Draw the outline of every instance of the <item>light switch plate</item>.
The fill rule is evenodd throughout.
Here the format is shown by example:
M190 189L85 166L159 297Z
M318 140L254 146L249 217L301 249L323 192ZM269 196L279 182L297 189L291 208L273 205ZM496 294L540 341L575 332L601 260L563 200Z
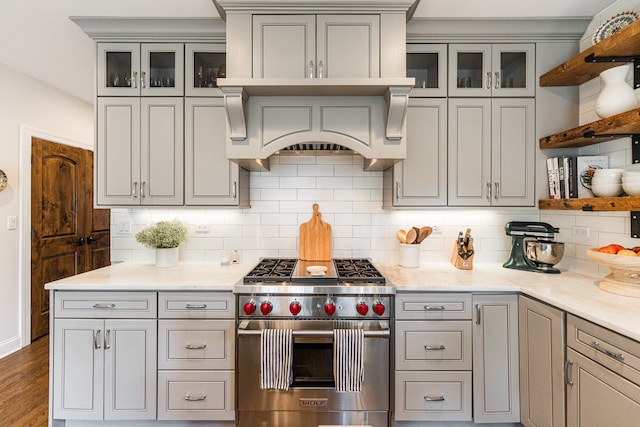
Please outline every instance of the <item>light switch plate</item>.
M7 217L7 229L10 230L15 230L17 227L17 217L15 216L11 216Z

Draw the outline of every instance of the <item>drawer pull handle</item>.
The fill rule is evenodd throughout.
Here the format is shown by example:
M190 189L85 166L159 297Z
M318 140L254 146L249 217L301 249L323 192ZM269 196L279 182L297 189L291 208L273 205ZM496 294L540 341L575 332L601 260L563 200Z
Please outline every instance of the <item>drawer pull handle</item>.
M424 308L427 311L441 311L445 310L445 306L441 305L439 306L435 306L425 305Z
M620 353L615 353L608 350L602 347L601 347L599 343L595 341L594 341L590 343L591 347L598 351L611 357L619 361L624 361L625 358L624 354Z
M185 402L186 401L202 401L206 399L206 395L204 394L203 394L199 396L192 396L188 394L184 397Z
M206 344L195 345L187 344L186 346L185 344L185 349L191 350L200 349L204 349L206 348Z
M441 396L432 396L426 395L425 397L424 395L424 400L428 402L437 401L443 401L445 400L444 396L440 395Z
M431 346L433 345L424 345L425 350L445 350L445 346L443 345Z
M115 308L115 304L114 303L110 303L106 304L97 303L93 305L93 308L100 309L110 309Z
M187 303L186 306L187 309L206 309L208 305L204 304L193 304Z

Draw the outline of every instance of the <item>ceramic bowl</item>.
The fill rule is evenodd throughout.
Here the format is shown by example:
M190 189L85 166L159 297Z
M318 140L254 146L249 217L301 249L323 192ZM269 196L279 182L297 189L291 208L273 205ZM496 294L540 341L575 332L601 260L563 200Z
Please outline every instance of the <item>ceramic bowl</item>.
M615 184L619 184L622 182L620 178L616 179L610 178L604 178L600 177L600 178L593 177L591 181L591 185L604 185Z
M640 179L640 171L628 171L628 170L623 172L622 177L624 179L633 179L635 178Z
M591 189L594 195L598 197L614 197L619 196L623 192L621 183L599 184L594 184L592 181Z
M625 171L626 170L620 169L597 169L594 171L593 178L596 179L602 179L600 178L619 180Z
M622 182L622 187L625 193L630 196L640 196L640 180L636 181L628 182Z

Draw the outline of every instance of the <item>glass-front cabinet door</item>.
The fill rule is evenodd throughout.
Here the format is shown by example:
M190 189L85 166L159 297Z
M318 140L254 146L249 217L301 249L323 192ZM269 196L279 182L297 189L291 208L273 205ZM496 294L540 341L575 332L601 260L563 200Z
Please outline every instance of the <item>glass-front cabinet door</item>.
M462 96L467 97L482 96L505 97L527 97L535 95L534 63L535 57L535 48L533 44L454 44L449 46L449 96Z
M97 43L98 62L97 81L97 96L182 96L184 92L184 45L179 43L142 44L138 43Z
M225 45L222 43L194 43L185 45L185 96L223 96L217 85L217 78L226 78L226 60Z
M415 77L415 86L411 91L410 96L415 97L446 97L447 93L447 75L446 71L447 67L447 45L443 44L407 44L407 67L406 77Z

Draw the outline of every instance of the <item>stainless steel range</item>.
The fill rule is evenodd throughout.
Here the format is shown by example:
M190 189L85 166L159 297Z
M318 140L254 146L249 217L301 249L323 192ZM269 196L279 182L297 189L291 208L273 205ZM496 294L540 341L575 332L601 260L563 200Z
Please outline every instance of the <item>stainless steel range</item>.
M368 259L336 259L325 262L311 262L290 258L267 258L260 261L233 290L237 294L238 314L237 383L238 423L239 427L258 426L358 426L387 427L389 423L390 338L394 289ZM265 386L265 335L275 331L286 331L292 337L286 342L290 349L290 372L284 383L277 387ZM345 333L352 337L360 337L362 345L352 354L345 358L340 349L341 337ZM344 376L358 387L344 391ZM354 367L362 368L355 376Z

